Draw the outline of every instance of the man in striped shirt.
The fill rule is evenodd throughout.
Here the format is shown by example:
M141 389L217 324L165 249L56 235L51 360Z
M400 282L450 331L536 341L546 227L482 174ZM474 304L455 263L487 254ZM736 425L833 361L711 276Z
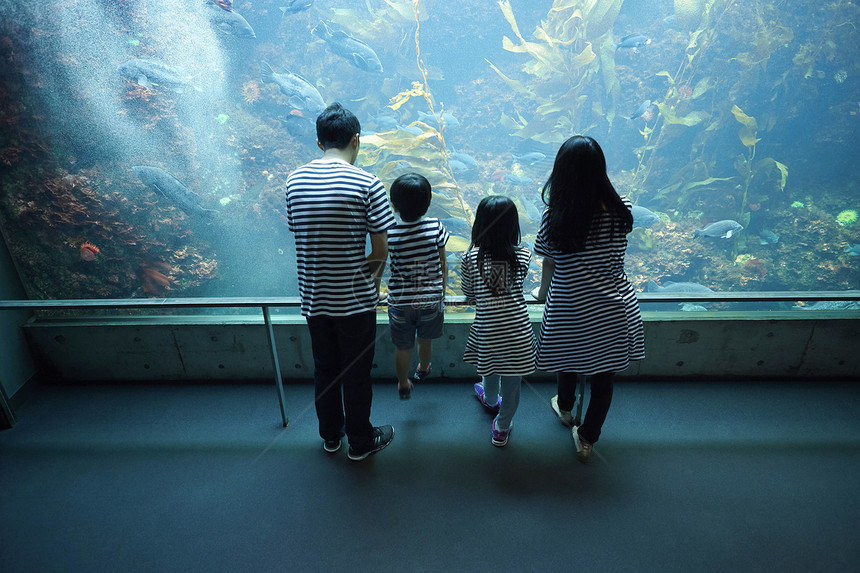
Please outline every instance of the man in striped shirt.
M378 178L354 166L359 150L360 123L352 113L336 102L324 110L316 120L317 142L324 156L293 171L287 178L286 195L288 226L295 235L299 289L301 308L309 327L315 366L314 376L316 409L325 452L338 452L345 431L349 444L349 460L361 460L387 446L394 437L393 426L373 427L370 421L372 390L370 373L373 361L376 335L376 310L381 276L387 255L387 230L396 223L383 186ZM368 234L372 251L365 255Z

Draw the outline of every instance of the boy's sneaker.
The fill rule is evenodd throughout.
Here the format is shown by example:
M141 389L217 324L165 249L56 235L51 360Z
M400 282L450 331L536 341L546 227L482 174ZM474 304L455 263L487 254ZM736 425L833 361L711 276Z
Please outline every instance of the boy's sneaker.
M415 371L412 376L412 380L416 382L421 382L429 377L432 365L433 364L429 364L426 371L422 371L417 365Z
M586 464L590 459L592 451L593 445L581 438L578 433L578 426L574 426L572 429L572 435L576 449L579 461Z
M558 397L557 395L551 398L551 406L553 410L557 416L561 424L569 428L573 428L573 417L571 411L563 411L559 409L558 402Z
M485 408L494 413L498 413L501 405L501 396L499 396L496 405L491 405L486 402L483 383L479 382L474 384L474 389L477 398Z
M334 453L338 451L341 447L341 440L340 439L336 440L324 440L324 450L328 453Z
M512 423L507 430L499 430L496 419L494 419L492 425L492 444L496 446L501 447L505 446L507 442L512 429Z
M361 449L351 446L349 447L348 458L354 461L360 461L377 452L383 449L390 444L394 436L394 428L390 424L378 427L373 427L372 440L370 445Z
M400 400L407 400L411 398L411 392L413 388L413 384L410 380L407 387L401 388L398 382L398 392Z

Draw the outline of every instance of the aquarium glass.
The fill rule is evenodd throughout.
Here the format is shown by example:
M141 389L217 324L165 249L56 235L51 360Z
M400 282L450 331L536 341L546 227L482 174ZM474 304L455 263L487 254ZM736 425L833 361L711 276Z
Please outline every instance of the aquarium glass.
M450 295L458 294L458 255L469 246L473 212L480 199L493 193L510 196L518 207L523 242L532 247L544 207L541 192L560 144L575 133L593 136L606 152L610 181L637 207L625 267L637 291L839 291L860 288L860 236L857 149L860 114L859 8L853 1L787 2L756 0L315 0L0 0L0 228L29 296L33 299L297 296L294 244L285 219L284 182L290 171L322 154L316 145L314 121L320 105L339 101L357 115L362 125L360 165L388 185L403 172L425 174L434 189L429 216L441 218L449 231ZM526 287L539 284L540 259L534 259Z

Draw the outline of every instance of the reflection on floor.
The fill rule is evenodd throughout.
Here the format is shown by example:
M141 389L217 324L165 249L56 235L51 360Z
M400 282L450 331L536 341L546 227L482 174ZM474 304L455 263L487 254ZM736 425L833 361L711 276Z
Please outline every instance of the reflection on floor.
M394 424L396 437L390 448L362 462L349 462L345 450L325 455L318 435L310 385L286 387L290 427L282 429L273 385L44 387L18 411L19 425L0 434L0 567L5 573L41 571L723 571L851 571L860 561L856 539L860 502L860 385L821 383L617 383L613 406L593 462L586 467L575 461L569 432L555 421L547 400L555 393L552 384L526 384L508 447L490 445L490 419L471 395L471 381L417 385L411 401L399 402L394 383L375 386L373 422Z

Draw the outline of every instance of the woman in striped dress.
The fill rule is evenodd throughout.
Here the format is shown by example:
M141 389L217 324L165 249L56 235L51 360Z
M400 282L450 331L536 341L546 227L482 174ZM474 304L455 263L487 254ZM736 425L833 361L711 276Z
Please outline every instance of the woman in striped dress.
M472 246L464 253L461 268L462 293L476 304L476 316L470 329L463 360L475 365L483 380L475 385L476 396L485 408L496 414L491 427L492 443L500 447L506 444L512 428L512 419L518 406L520 395L521 377L534 371L535 340L523 292L523 283L531 256L527 248L520 246L520 233L517 209L511 200L500 195L483 198L477 209L472 231Z
M623 268L628 235L632 228L631 202L618 195L608 178L603 152L595 140L586 136L573 136L562 145L557 155L552 172L543 190L543 198L548 207L544 212L534 251L544 257L541 285L536 289L535 298L546 303L538 341L537 368L557 373L558 395L552 399L552 406L562 423L571 427L578 375L588 376L591 388L591 397L582 426L571 428L579 460L586 463L600 434L611 403L615 373L626 368L631 360L644 358L644 332L637 299Z

